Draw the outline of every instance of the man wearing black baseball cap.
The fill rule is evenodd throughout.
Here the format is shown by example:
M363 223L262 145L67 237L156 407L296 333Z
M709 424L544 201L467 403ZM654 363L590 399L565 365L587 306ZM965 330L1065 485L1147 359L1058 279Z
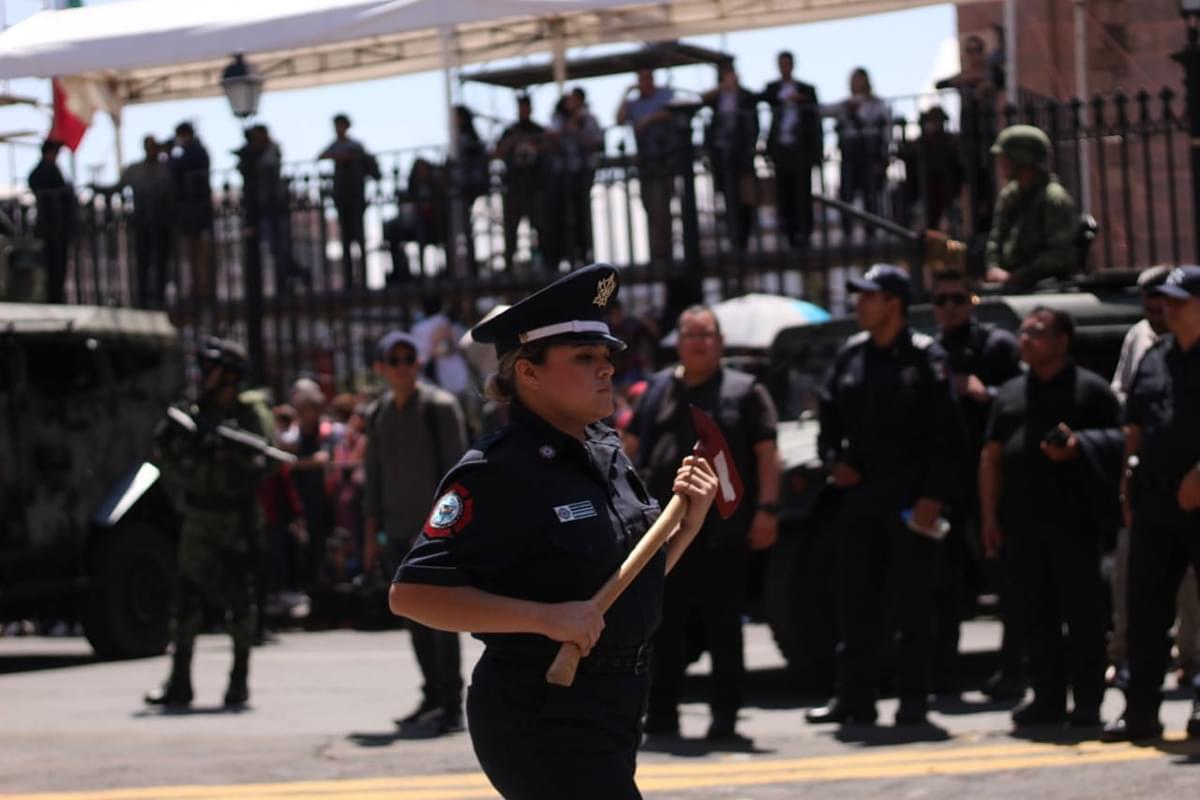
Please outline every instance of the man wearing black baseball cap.
M1167 631L1174 619L1175 597L1188 563L1200 574L1200 428L1200 282L1200 266L1177 267L1155 291L1166 299L1165 317L1169 335L1162 337L1143 357L1130 388L1125 411L1125 456L1127 465L1121 491L1127 526L1131 528L1128 585L1128 643L1129 677L1124 714L1105 728L1106 738L1134 740L1157 738L1163 731L1158 712L1161 701L1161 685L1168 658ZM1192 683L1196 693L1187 726L1188 738L1200 740L1200 686Z
M851 337L836 358L821 398L819 447L832 484L842 491L843 500L834 523L837 533L841 629L836 696L827 706L807 712L808 722L875 723L882 622L880 590L892 571L898 584L900 644L897 685L901 703L895 719L897 726L926 724L928 667L931 658L936 577L944 533L941 508L957 489L957 479L965 465L965 432L952 393L945 353L933 339L908 328L907 309L913 294L906 271L883 263L847 283L857 293L856 312L861 332Z

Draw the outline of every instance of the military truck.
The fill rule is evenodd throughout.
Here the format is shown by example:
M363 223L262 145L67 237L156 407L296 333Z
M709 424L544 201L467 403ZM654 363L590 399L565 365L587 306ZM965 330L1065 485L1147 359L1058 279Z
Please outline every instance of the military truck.
M106 659L161 654L166 644L178 518L151 459L154 431L169 403L181 396L185 381L181 338L164 313L95 307L0 303L0 546L0 620L35 619L79 620L97 655Z
M817 396L828 370L845 339L858 329L853 317L781 331L770 348L765 379L780 412L779 445L784 464L779 544L766 555L753 576L750 592L798 682L823 691L832 685L835 642L833 544L827 530L839 491L826 484L827 468L821 463L817 446ZM977 318L1012 331L1037 304L1068 310L1077 325L1073 354L1081 365L1108 377L1114 371L1125 331L1141 317L1140 301L1134 289L1098 287L1094 290L985 297L977 308ZM987 592L990 566L985 563L972 536L967 543L976 545L974 574L968 576L975 594ZM909 311L912 328L932 335L937 330L931 307L918 304Z

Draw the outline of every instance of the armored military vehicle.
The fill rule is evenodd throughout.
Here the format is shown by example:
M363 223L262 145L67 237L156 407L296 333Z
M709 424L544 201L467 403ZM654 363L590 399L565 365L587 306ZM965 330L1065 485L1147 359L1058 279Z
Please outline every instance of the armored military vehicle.
M179 397L185 384L180 336L163 313L96 307L0 303L0 619L78 619L98 656L109 658L148 656L165 649L178 520L151 458L154 431L169 403Z
M765 379L780 412L779 445L784 464L779 544L768 553L750 590L797 680L819 690L832 685L835 632L833 600L834 558L832 543L826 532L839 492L826 484L827 473L817 450L817 397L831 363L847 337L857 330L853 317L781 331L771 346ZM1077 325L1073 354L1079 364L1107 376L1113 373L1125 333L1141 316L1140 300L1133 289L1099 287L1066 292L984 297L977 309L977 318L1015 332L1021 320L1038 304L1068 310ZM937 328L930 306L916 305L909 311L912 328L933 335ZM990 569L977 551L971 589L976 595L987 593Z

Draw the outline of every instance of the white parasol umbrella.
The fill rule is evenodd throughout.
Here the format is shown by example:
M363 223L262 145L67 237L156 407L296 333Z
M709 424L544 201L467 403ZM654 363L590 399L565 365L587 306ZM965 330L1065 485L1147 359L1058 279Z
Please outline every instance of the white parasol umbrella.
M729 348L765 350L769 348L778 333L787 328L830 321L831 315L824 309L809 302L789 297L762 293L752 293L720 302L713 307L724 337L725 346ZM677 341L678 332L674 330L661 342L663 346L674 347Z

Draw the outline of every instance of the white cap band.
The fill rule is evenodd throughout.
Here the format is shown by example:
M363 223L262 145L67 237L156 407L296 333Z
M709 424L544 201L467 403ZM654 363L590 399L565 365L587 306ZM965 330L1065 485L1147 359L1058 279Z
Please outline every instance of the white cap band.
M571 321L537 328L520 334L518 338L522 343L526 343L559 335L573 333L597 333L605 335L611 335L609 327L604 322L594 321Z

